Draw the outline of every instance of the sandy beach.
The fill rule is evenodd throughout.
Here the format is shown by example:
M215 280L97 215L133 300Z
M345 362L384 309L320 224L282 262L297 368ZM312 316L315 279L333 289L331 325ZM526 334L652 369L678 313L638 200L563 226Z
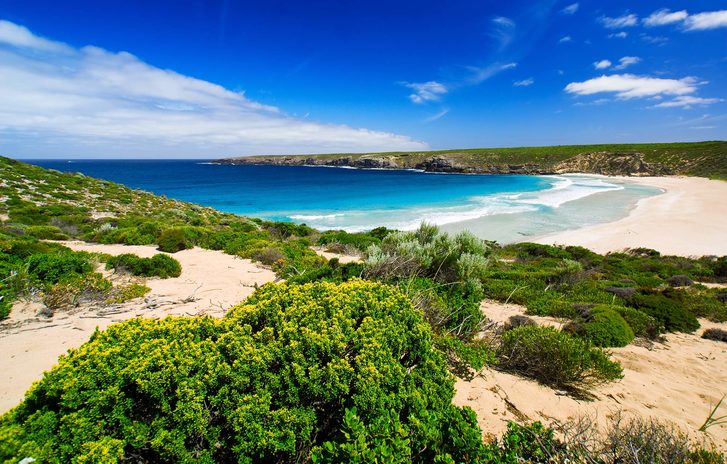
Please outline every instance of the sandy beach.
M600 253L622 250L628 248L645 247L655 249L664 254L686 256L727 255L727 182L695 177L637 177L633 178L616 178L621 181L653 186L665 190L662 194L640 200L627 217L616 221L586 227L574 230L555 233L528 240L546 244L579 245Z
M578 399L523 377L487 368L471 381L459 379L456 384L455 404L473 407L484 434L491 439L499 436L505 431L508 421L540 420L544 423L564 423L587 415L602 427L617 413L671 422L697 442L705 440L723 450L727 450L727 425L710 427L707 434L698 432L713 406L720 400L727 386L727 344L699 338L704 329L714 327L727 329L727 324L717 324L701 319L701 327L694 334L676 333L666 334L664 343L634 344L621 348L610 349L614 359L620 362L624 370L623 380L594 389L592 400ZM493 321L504 322L512 315L524 314L526 308L516 305L485 301L481 306L484 313ZM559 327L562 323L553 318L530 317L539 324Z
M48 370L56 364L59 356L87 341L96 328L103 329L113 323L136 317L161 318L170 315L182 316L205 315L220 317L230 308L254 292L256 286L275 280L275 274L270 270L262 268L250 261L216 251L195 248L178 252L173 255L182 265L182 273L178 278L160 279L146 279L145 284L152 289L145 297L109 307L82 307L67 311L59 311L51 319L35 316L42 304L21 301L15 304L9 318L0 323L0 370L4 379L0 392L0 414L21 402L26 390ZM149 257L160 252L153 246L102 245L79 242L62 242L65 246L78 251L101 252L114 255L132 253L142 257Z

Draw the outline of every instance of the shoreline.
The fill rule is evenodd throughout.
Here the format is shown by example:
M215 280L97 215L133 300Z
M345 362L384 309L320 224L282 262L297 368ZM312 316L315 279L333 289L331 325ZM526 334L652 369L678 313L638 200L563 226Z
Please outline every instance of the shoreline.
M659 177L625 177L597 176L663 189L662 194L640 199L626 217L613 221L586 226L581 228L546 234L527 240L538 243L556 245L582 246L598 253L605 253L640 247L651 248L668 255L687 256L727 255L727 182L705 178L681 176Z

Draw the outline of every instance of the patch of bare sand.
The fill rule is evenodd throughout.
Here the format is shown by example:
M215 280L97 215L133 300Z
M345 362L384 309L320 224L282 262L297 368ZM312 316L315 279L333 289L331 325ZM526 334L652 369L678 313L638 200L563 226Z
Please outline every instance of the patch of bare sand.
M43 306L39 303L21 302L15 305L8 320L4 321L0 329L0 371L4 380L0 385L0 413L7 411L21 401L26 390L48 370L56 364L58 357L71 348L75 348L86 342L96 328L103 329L113 323L136 317L160 318L169 315L198 315L205 314L218 317L253 293L255 286L276 280L273 272L258 266L250 261L215 251L196 248L179 252L172 255L182 264L182 273L179 278L159 279L146 279L146 285L152 289L146 296L123 304L104 308L95 307L77 308L72 311L59 311L50 319L35 316ZM91 244L83 242L61 242L74 250L113 254L132 253L142 257L150 257L159 252L152 246L134 246Z
M575 398L522 377L487 368L471 381L457 380L455 404L472 407L487 438L499 437L506 429L507 421L539 420L545 423L564 422L583 416L595 418L603 426L609 417L618 412L672 422L696 439L706 438L698 430L713 407L727 391L727 344L699 338L703 330L712 327L727 328L727 324L717 324L701 319L702 327L694 334L667 334L665 343L649 347L632 345L611 349L614 358L620 362L624 370L624 378L618 382L600 386L593 391L594 399L590 401ZM494 320L505 320L511 315L524 313L524 308L513 304L497 308L497 303L486 303L483 307L486 315ZM708 432L715 445L723 451L727 451L727 424L710 428ZM532 318L539 322L554 323L540 318Z
M328 260L332 259L337 258L341 264L344 264L352 262L361 262L361 257L357 255L352 254L338 253L328 251L323 247L311 247L318 255L323 257Z

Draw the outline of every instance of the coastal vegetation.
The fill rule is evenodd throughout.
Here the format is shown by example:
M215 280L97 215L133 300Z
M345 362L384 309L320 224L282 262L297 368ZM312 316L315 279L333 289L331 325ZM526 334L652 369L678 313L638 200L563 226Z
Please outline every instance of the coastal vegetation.
M660 423L614 424L603 441L586 443L538 423L512 424L501 440L484 444L473 410L452 406L454 375L470 379L486 366L531 378L574 395L622 377L622 369L606 349L627 345L637 337L653 340L670 331L695 332L699 327L698 318L727 322L725 291L702 284L727 282L727 257L680 258L645 249L601 255L579 247L559 247L525 243L501 247L467 233L449 235L426 223L411 233L378 228L369 232L317 231L307 226L240 217L75 174L62 174L0 157L0 319L8 315L16 298L38 294L52 313L88 297L111 304L142 296L150 289L138 282L116 287L98 271L99 266L140 277L174 278L182 272L174 253L198 246L254 260L274 270L287 283L266 285L220 320L203 317L132 320L110 326L79 348L71 351L28 392L24 401L0 419L0 461L15 463L29 456L40 462L295 462L564 462L723 462L718 454L693 444ZM523 305L531 316L557 317L565 322L563 330L539 326L522 316L505 327L490 323L480 307L484 298ZM162 252L148 259L125 253L116 257L73 251L51 240L75 239L108 244L155 245ZM345 263L320 257L311 247L360 255L361 260ZM650 444L632 456L635 445Z
M227 164L321 165L385 169L415 169L431 172L443 172L517 174L591 173L609 175L688 175L727 180L727 142L721 141L689 143L625 144L576 145L537 147L489 148L413 152L403 152L278 156L258 156L222 159L216 162Z

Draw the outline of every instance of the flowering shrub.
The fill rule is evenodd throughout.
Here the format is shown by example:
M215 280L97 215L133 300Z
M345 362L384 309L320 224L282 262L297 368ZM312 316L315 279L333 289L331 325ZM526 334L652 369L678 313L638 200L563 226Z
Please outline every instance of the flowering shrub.
M95 334L90 342L62 357L58 365L29 391L24 402L0 419L0 460L18 461L29 456L40 462L262 462L477 462L485 451L473 411L452 406L453 378L447 373L444 360L432 346L432 330L402 293L384 284L354 280L343 284L267 285L221 320L202 318L132 319Z

